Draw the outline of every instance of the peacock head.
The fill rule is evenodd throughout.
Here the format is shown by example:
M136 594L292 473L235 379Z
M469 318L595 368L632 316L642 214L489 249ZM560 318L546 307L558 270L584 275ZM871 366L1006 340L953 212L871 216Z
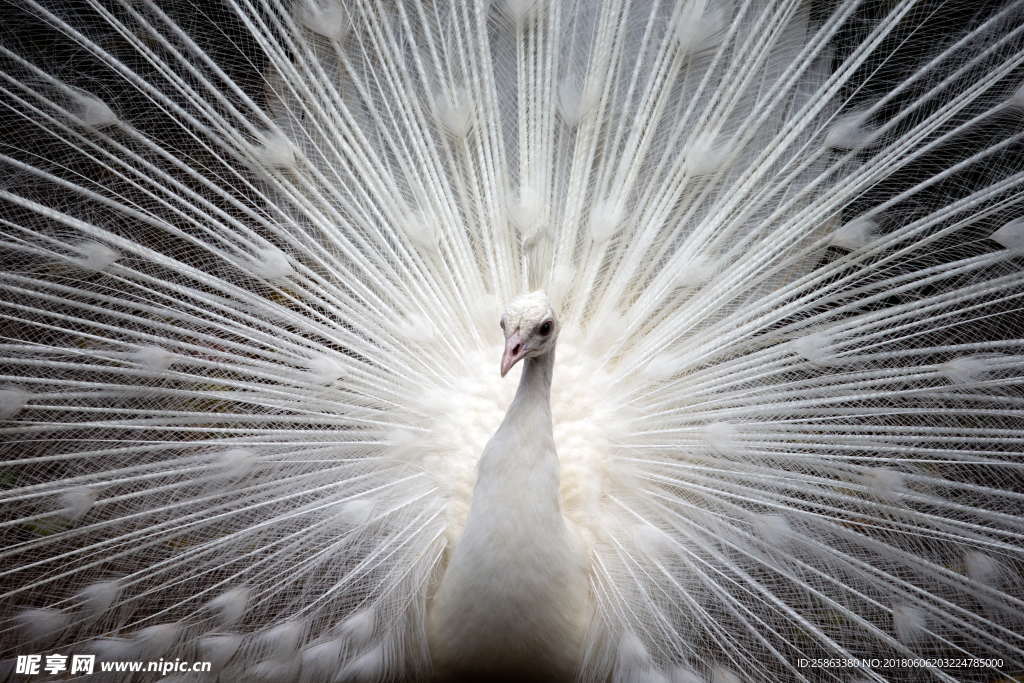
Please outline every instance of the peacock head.
M500 323L505 336L505 347L501 362L501 374L502 378L520 359L544 356L553 350L558 333L558 323L547 295L541 290L515 297L508 305Z

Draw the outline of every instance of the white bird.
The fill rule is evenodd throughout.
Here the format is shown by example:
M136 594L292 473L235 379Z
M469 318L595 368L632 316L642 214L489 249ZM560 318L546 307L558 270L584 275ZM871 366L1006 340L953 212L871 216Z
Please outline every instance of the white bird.
M482 453L468 519L451 555L431 609L430 649L435 665L443 675L468 680L572 680L581 661L582 645L591 614L587 573L588 559L582 544L569 527L561 511L559 465L553 434L550 398L558 327L554 312L545 294L537 292L512 300L500 324L506 338L501 364L501 376L522 359L524 368L515 397L506 416Z
M4 6L0 53L0 662L16 671L31 653L179 663L178 681L298 683L482 679L673 683L996 680L1024 672L1024 315L1024 4L936 0L471 0L456 2L337 0L107 1L24 0Z

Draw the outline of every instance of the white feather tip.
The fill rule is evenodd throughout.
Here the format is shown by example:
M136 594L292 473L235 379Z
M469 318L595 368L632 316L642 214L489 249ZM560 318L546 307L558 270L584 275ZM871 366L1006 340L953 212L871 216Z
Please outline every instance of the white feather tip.
M134 642L140 659L157 659L167 653L177 642L181 634L182 628L179 623L171 623L159 624L143 628L134 634Z
M376 612L371 608L367 608L354 613L337 626L337 633L355 648L360 648L369 643L374 633L376 622Z
M159 373L165 371L170 367L174 360L174 354L158 346L152 345L140 346L132 355L132 361L142 369L152 373Z
M93 506L99 493L96 489L82 486L63 491L58 498L58 514L71 522L78 522Z
M306 28L312 32L332 41L343 41L349 33L351 26L351 21L347 11L339 0L306 0L297 5L297 19Z
M252 450L242 447L229 449L219 454L218 457L219 465L224 476L229 479L238 479L244 476L253 470L258 462L255 454Z
M453 88L435 95L433 102L433 111L436 121L447 133L456 138L463 138L467 136L473 126L474 114L473 102L467 90L463 88Z
M836 119L827 133L825 139L826 147L837 149L859 149L870 145L874 139L875 131L867 124L869 117L868 112L852 112Z
M708 0L690 0L682 8L676 20L675 27L675 37L679 50L685 54L692 54L711 49L721 42L726 26L725 8L714 2L709 5Z
M75 90L71 100L71 113L80 125L96 130L115 125L119 119L108 104L94 95L81 90Z
M119 596L121 589L119 582L115 580L108 580L94 583L81 590L79 596L84 610L92 616L98 616L110 609Z
M853 251L864 247L875 237L878 226L877 222L871 218L861 217L848 222L836 230L831 236L830 243L833 246Z
M898 639L905 644L921 640L926 635L927 623L927 616L925 611L919 607L908 605L898 605L893 607L893 615L894 631Z
M645 670L651 667L651 657L646 647L639 637L634 632L630 631L624 634L620 640L618 650L618 656L619 668L627 670Z
M622 202L616 199L607 199L597 203L591 212L589 222L590 237L595 244L603 244L612 238L619 230L624 217L624 207Z
M1024 251L1024 219L1017 219L1008 222L990 235L991 239L997 242L1005 249L1016 252L1019 251Z
M248 259L247 268L254 276L270 281L282 281L295 273L294 268L288 255L277 247L269 246L261 249Z
M0 420L6 420L15 417L24 407L29 397L29 393L19 388L9 387L0 389Z
M211 668L215 670L222 668L228 663L238 650L242 643L243 639L242 635L227 633L215 633L201 637L198 642L198 647L203 659L211 663Z
M33 608L23 610L15 617L25 638L32 641L52 636L66 627L70 619L63 611L52 608Z
M297 152L293 142L281 133L266 130L252 145L250 151L257 166L274 170L289 170L297 167Z
M219 624L223 627L229 627L235 625L245 613L251 593L247 587L239 586L227 590L207 602L207 607L215 616Z
M75 255L70 259L74 264L84 269L94 271L102 271L108 268L118 260L119 256L117 251L103 244L86 240L78 243L75 247Z
M305 628L302 622L295 620L289 620L268 629L261 633L259 640L261 646L270 652L272 657L279 658L284 658L294 653L298 648L303 636Z

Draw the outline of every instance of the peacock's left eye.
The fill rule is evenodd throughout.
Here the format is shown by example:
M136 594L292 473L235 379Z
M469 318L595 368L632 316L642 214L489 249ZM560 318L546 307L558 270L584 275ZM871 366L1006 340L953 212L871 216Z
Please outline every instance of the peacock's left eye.
M537 332L542 336L546 336L550 334L553 326L552 321L548 320L541 324Z

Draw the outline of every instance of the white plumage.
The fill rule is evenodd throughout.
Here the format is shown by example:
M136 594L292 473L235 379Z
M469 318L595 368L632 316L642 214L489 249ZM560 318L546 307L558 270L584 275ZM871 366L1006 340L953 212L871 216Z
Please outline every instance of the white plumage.
M474 679L683 682L995 680L1024 672L1023 315L1024 5L921 0L612 0L419 2L228 0L219 3L27 0L7 8L0 47L0 579L0 660L33 653L211 662L212 672L173 671L183 681L327 682ZM917 663L891 667L811 668L801 660L878 658ZM972 658L971 667L917 666L930 658Z
M593 612L587 584L588 553L575 531L569 528L561 510L559 463L553 436L550 396L557 332L554 314L544 294L535 293L514 299L501 321L507 338L500 372L504 376L513 364L525 358L520 386L504 420L481 454L469 517L448 561L439 588L432 598L429 635L431 654L439 674L464 680L571 680L578 670L585 633Z

